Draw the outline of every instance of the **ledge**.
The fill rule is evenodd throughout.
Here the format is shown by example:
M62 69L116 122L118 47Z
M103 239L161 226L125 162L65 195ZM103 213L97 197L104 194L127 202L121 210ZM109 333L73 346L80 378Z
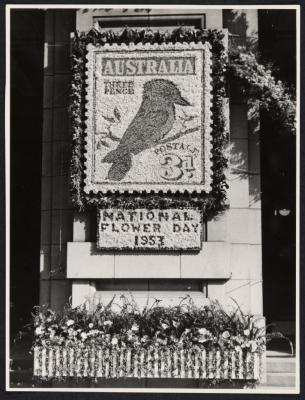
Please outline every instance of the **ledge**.
M203 242L201 252L176 252L172 251L146 252L138 252L134 251L124 252L106 252L97 250L95 242L69 242L67 245L67 278L78 279L103 279L126 278L152 278L177 279L184 278L207 279L229 279L231 274L229 269L230 261L230 244L223 242Z

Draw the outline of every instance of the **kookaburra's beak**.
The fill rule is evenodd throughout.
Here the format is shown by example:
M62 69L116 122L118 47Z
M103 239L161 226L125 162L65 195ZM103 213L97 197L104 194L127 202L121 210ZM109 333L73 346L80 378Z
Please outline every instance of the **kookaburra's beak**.
M181 96L180 95L180 99L179 97L175 102L176 104L184 106L190 106L191 104L185 99Z

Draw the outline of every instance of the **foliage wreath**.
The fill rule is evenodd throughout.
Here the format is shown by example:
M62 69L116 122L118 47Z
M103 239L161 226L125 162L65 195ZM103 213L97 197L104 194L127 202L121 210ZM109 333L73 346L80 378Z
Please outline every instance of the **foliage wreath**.
M71 189L73 202L77 208L81 210L88 206L97 206L101 208L115 207L130 208L138 208L199 207L207 214L224 208L226 204L226 193L227 185L225 177L225 170L227 166L227 160L224 154L224 150L228 137L228 133L225 128L225 117L223 111L223 99L226 95L223 72L226 64L226 54L223 42L223 33L215 30L208 30L188 31L176 30L170 34L143 30L141 31L126 29L122 32L117 33L92 30L86 33L75 34L73 42L73 52L72 59L73 77L70 109L72 120L73 146L71 168ZM84 172L83 168L85 131L85 67L86 45L90 43L102 45L106 43L144 43L185 42L202 42L209 41L212 47L213 65L212 69L213 79L213 99L212 112L214 116L212 126L212 152L213 174L211 194L200 194L184 193L179 195L167 193L161 195L157 193L128 194L108 193L107 195L97 194L86 195L83 190L84 180Z

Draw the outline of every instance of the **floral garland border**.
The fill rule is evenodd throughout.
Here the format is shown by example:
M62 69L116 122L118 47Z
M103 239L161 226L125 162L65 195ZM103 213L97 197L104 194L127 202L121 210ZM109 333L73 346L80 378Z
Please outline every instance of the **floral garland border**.
M70 111L72 121L71 125L73 138L73 144L70 170L72 203L81 211L87 207L96 206L100 208L118 207L126 209L145 208L168 208L172 207L181 208L193 206L202 210L206 218L210 217L226 208L227 204L226 190L228 186L226 180L225 171L228 165L228 161L224 153L225 147L228 140L228 133L226 129L226 119L223 104L223 99L226 95L226 90L224 76L227 60L227 56L223 42L224 34L221 30L187 30L180 28L170 33L153 32L149 30L138 30L126 29L119 33L108 31L98 31L93 29L85 33L76 32L72 41L72 76ZM86 117L85 116L86 103L85 96L86 88L85 84L86 70L86 46L90 43L103 45L107 43L153 43L200 42L205 43L206 41L210 42L213 62L212 69L212 90L213 98L211 110L212 114L212 148L211 152L212 170L212 189L209 194L181 193L183 194L167 193L161 195L157 193L128 193L86 194L83 189L85 176L84 165L85 158L84 151Z

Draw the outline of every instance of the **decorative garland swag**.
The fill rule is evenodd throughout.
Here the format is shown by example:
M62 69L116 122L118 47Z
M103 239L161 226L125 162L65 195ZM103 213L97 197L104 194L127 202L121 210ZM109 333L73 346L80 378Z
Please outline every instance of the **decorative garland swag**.
M72 69L73 73L70 111L72 122L73 146L70 172L71 176L71 191L73 203L79 210L83 210L87 207L96 206L103 208L117 207L126 209L145 208L149 209L156 208L172 208L197 207L202 210L205 218L211 217L226 207L226 190L228 186L226 181L225 172L228 162L224 154L224 149L228 139L223 108L223 100L226 96L224 73L227 61L225 49L223 42L224 34L217 30L193 30L183 31L179 28L171 33L152 32L147 30L136 31L138 30L125 29L122 33L92 31L85 33L75 33L72 45ZM206 41L210 42L213 62L212 69L213 78L212 85L213 104L211 109L212 113L212 143L211 160L213 165L211 192L207 194L187 193L180 194L170 193L142 193L122 194L109 192L105 195L92 193L88 195L84 193L84 158L85 130L86 126L85 111L86 105L85 101L86 47L89 43L103 45L107 43L153 43L200 42L205 43Z

